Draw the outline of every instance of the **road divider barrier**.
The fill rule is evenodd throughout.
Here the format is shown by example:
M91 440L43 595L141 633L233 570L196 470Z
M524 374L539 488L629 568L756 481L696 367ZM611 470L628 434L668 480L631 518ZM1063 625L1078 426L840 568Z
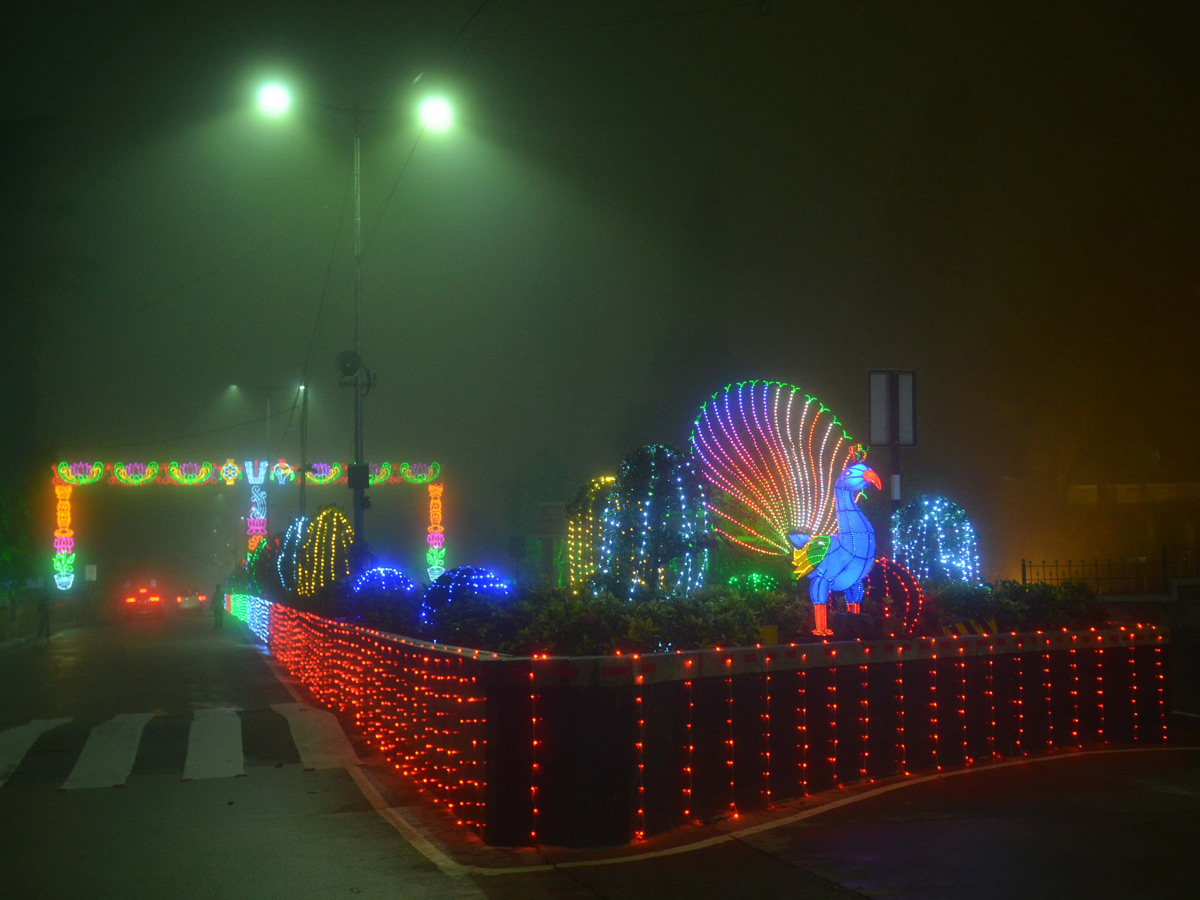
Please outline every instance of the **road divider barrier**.
M296 610L255 597L230 607L325 707L350 717L361 735L434 803L492 845L604 846L626 843L688 823L736 816L783 800L854 784L1046 753L1168 741L1170 721L1163 634L1152 627L809 644L595 657L516 657L405 638Z

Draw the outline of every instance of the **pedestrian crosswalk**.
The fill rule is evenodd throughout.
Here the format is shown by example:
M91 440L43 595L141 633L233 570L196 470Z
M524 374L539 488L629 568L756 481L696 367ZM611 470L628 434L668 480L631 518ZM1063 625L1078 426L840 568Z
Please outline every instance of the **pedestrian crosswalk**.
M144 775L175 774L185 782L243 776L256 767L300 764L306 769L340 768L361 763L333 713L300 703L288 703L262 709L206 708L180 715L148 713L121 714L100 722L83 722L67 718L36 720L0 731L0 788L12 789L22 785L41 785L69 791L131 785Z

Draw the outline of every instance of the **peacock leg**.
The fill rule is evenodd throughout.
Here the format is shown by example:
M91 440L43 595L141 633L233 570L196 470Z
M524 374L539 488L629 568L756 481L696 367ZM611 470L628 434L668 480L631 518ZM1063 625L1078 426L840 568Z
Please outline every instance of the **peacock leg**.
M828 636L832 634L827 624L827 604L829 592L829 581L822 575L810 576L809 589L810 599L813 604L814 614L814 627L813 634L819 636Z
M845 592L845 596L847 612L853 614L860 614L861 610L861 601L864 594L864 585L862 581L859 581L847 588Z

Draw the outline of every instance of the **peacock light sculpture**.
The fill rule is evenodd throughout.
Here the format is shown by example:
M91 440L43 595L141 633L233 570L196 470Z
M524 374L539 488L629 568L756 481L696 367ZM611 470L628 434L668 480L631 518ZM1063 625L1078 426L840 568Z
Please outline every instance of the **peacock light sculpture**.
M810 575L809 592L814 606L815 634L828 635L826 603L830 589L845 591L850 612L858 612L863 579L874 558L874 531L855 503L856 494L868 484L879 486L879 477L862 462L866 453L827 406L791 384L768 381L750 381L729 385L705 403L696 419L690 441L693 454L708 486L708 504L714 529L735 547L752 554L791 556L798 577Z

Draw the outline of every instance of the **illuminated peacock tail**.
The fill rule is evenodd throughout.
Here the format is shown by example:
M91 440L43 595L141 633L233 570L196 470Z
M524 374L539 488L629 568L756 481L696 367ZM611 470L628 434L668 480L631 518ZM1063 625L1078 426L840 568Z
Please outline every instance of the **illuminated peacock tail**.
M759 554L792 556L794 550L803 549L813 536L827 535L837 531L833 484L847 466L866 457L864 445L855 443L829 408L795 386L779 382L749 381L727 386L705 403L695 422L689 443L708 487L708 506L712 513L713 528L736 547ZM820 561L800 552L793 563L810 568Z

